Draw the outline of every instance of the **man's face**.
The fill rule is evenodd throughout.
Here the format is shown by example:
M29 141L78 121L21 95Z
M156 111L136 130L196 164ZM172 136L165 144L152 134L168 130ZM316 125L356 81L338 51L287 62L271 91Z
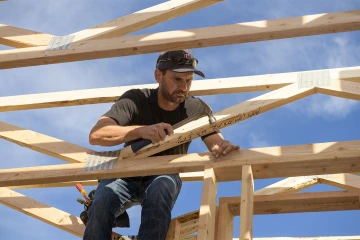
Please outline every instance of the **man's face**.
M162 73L158 76L159 88L160 92L167 101L174 103L180 103L184 101L188 95L191 85L193 78L194 73L192 72L185 72L183 73L175 72L168 70L167 70L165 75L162 75Z

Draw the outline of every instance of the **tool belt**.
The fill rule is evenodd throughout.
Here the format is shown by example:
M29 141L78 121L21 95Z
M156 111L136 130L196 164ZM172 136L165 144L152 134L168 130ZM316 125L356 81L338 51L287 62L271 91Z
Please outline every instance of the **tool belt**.
M88 195L89 200L90 198L90 204L89 204L85 202L81 199L79 200L78 198L78 202L84 205L84 211L80 214L80 218L86 227L88 220L88 211L91 207L92 206L92 202L94 201L96 189L93 189ZM126 211L125 212L118 216L114 225L113 228L117 227L124 228L129 228L130 226L130 220L128 215Z

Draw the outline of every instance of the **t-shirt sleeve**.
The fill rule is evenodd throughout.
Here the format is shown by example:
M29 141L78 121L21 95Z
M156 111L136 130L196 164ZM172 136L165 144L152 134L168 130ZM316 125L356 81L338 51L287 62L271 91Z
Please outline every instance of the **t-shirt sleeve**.
M112 119L119 125L122 126L126 126L130 125L132 121L136 116L138 112L138 110L137 99L135 93L131 90L129 90L122 95L112 106L110 110L103 115Z

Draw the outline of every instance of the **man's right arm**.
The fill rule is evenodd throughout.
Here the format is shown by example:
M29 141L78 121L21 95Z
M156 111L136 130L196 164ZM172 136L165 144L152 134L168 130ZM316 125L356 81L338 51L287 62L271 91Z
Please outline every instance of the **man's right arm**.
M120 126L111 118L103 116L100 119L92 129L89 135L89 140L90 144L94 145L109 146L113 146L117 145L133 140L141 138L148 139L152 141L152 143L157 143L165 139L166 135L165 130L166 129L170 136L173 132L171 125L166 123L160 123L152 125L146 126Z

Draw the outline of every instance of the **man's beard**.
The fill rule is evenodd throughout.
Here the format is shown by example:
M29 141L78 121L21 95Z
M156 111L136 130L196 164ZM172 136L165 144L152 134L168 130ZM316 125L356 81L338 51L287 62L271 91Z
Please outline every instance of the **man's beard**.
M163 83L161 87L159 88L160 92L164 98L165 99L170 102L175 103L180 103L184 102L187 96L186 92L185 92L181 90L176 90L172 93L170 93L167 91L167 87L165 83L165 81L163 81Z

